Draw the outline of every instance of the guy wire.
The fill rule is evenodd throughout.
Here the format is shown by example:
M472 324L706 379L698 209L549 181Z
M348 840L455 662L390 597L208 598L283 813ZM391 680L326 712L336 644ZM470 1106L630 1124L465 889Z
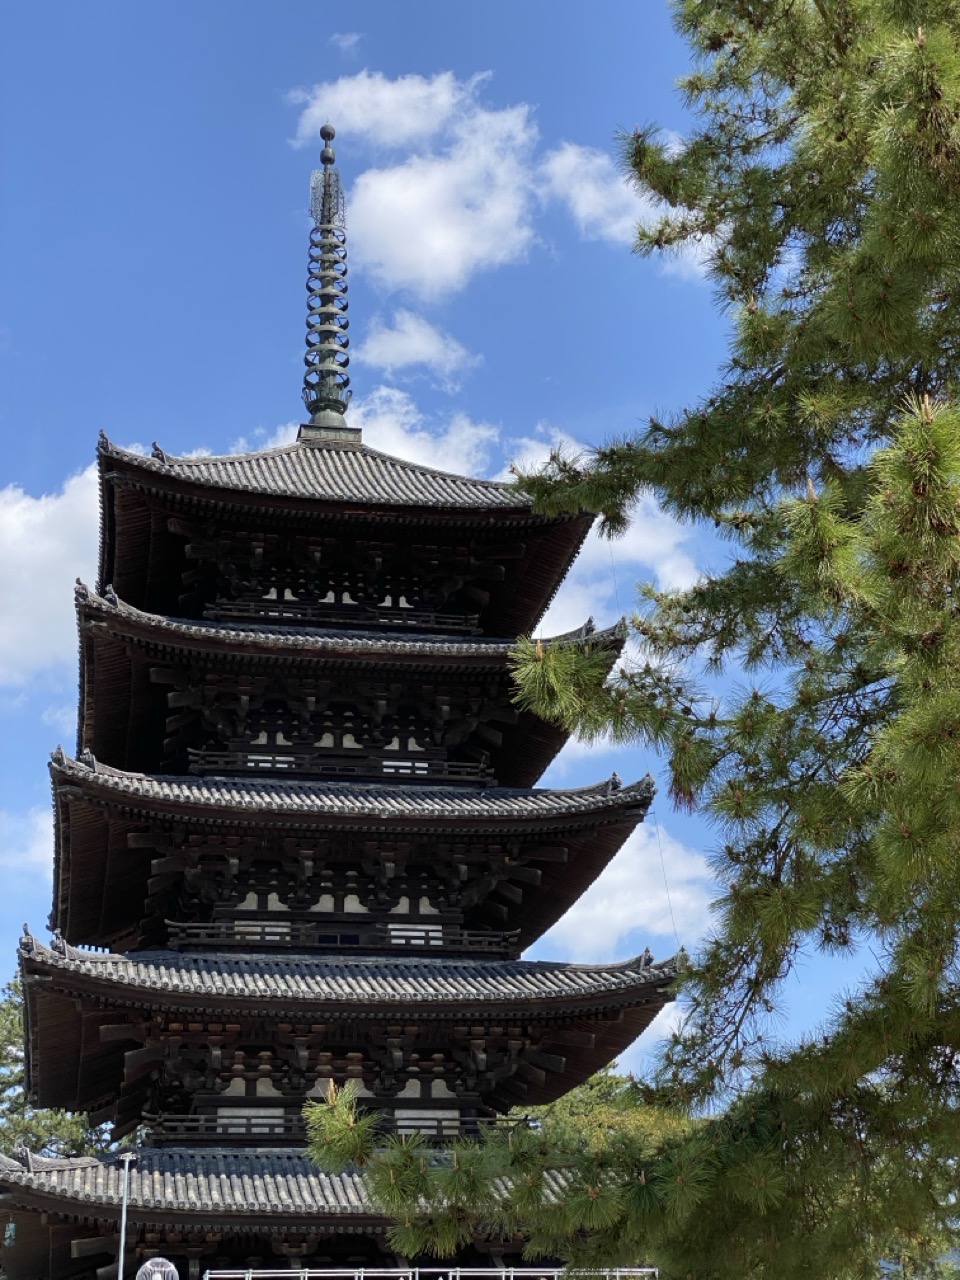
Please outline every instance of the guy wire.
M661 865L671 922L678 948L682 946L677 928L669 886L660 832L659 824L655 810L650 810L655 829Z

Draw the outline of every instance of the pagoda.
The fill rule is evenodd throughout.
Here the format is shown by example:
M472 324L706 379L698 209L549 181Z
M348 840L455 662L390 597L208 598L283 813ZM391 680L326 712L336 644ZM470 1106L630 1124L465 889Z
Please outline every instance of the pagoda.
M125 1274L158 1253L172 1259L185 1280L214 1267L384 1266L397 1263L356 1172L321 1174L304 1154L303 1105L351 1079L386 1131L443 1140L477 1132L513 1107L549 1103L625 1050L670 998L673 961L580 965L519 958L593 882L648 811L653 785L609 780L573 791L535 788L566 735L515 703L508 662L516 638L535 629L590 529L590 514L539 515L516 486L443 473L374 451L348 423L346 252L342 196L328 129L312 185L304 423L291 445L230 456L141 456L100 438L101 548L97 590L77 584L81 704L76 758L54 752L55 872L49 943L25 931L20 950L28 1088L37 1105L79 1111L139 1145L129 1175ZM2 1258L9 1280L105 1280L118 1274L123 1166L116 1155L56 1159L21 1150L0 1159L2 1207L16 1231ZM625 635L586 627L545 644L590 644L615 664ZM503 1257L510 1244L478 1240L463 1264Z

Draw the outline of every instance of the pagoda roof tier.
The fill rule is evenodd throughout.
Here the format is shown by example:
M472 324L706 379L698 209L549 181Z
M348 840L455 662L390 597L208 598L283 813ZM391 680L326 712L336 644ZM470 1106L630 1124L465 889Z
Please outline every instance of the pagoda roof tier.
M468 637L376 629L322 627L272 626L268 624L219 622L171 617L142 611L114 597L101 596L79 583L76 590L78 616L81 622L104 623L110 633L129 642L189 653L210 652L238 662L248 655L314 662L323 660L383 664L395 661L414 662L438 669L502 667L516 646L515 637L472 636ZM611 663L622 650L627 633L622 622L597 632L591 619L580 628L541 640L545 646L588 643L611 650Z
M269 783L258 780L148 778L81 763L57 754L52 763L55 809L55 863L52 926L61 929L68 942L108 945L137 939L146 916L177 910L162 897L153 904L158 870L172 879L170 893L177 894L176 865L185 868L198 843L215 855L222 842L260 845L264 837L277 842L276 858L289 838L308 857L319 842L334 841L351 858L352 842L409 841L415 860L441 867L462 840L481 848L477 874L484 875L485 848L496 849L501 860L507 848L523 879L501 897L491 919L486 900L499 883L494 879L463 917L465 927L517 930L519 948L528 946L553 925L593 882L642 819L654 793L650 778L618 789L614 779L594 787L568 791L473 790L424 786ZM162 846L163 867L156 863Z
M482 1038L516 1027L519 1057L511 1069L523 1072L518 1081L510 1073L490 1083L488 1102L503 1111L520 1099L531 1105L550 1102L625 1050L670 1000L679 959L654 963L649 954L617 964L581 965L556 962L492 961L421 957L398 960L380 956L300 955L146 952L117 955L76 950L58 939L48 948L28 934L21 940L20 969L24 992L28 1087L40 1106L107 1113L120 1100L141 1110L147 1071L165 1057L165 1035L180 1045L186 1034L205 1044L213 1034L261 1040L271 1024L301 1027L310 1036L335 1023L357 1046L374 1048L397 1023L432 1051L465 1033ZM567 1047L556 1056L542 1054L539 1047L558 1040Z
M471 831L569 828L609 816L635 816L638 821L648 809L656 787L650 775L624 786L615 774L603 782L571 790L503 787L468 788L451 785L349 782L268 781L261 777L205 777L153 775L123 771L106 766L89 756L73 761L59 749L52 757L51 769L55 782L82 786L84 793L146 812L175 814L179 821L241 823L253 821L260 825L296 824L302 827L356 827L439 831L469 827Z
M288 1239L335 1234L379 1234L388 1224L368 1203L361 1174L352 1170L337 1174L322 1173L302 1151L234 1148L140 1148L129 1172L127 1222L139 1232L172 1228L276 1235ZM0 1184L8 1197L3 1208L14 1211L18 1227L16 1247L5 1250L4 1268L11 1280L36 1280L37 1276L75 1275L76 1262L70 1267L71 1250L67 1248L63 1273L54 1270L46 1228L40 1229L39 1212L84 1223L119 1224L124 1170L116 1154L66 1158L43 1157L20 1147L11 1155L0 1154ZM116 1254L117 1236L100 1236L95 1230L74 1230L72 1238L82 1242L72 1257L93 1256L99 1244L105 1254Z
M431 1018L464 1020L489 1011L515 1016L620 1008L646 1001L677 978L676 960L654 964L647 955L616 963L590 965L564 962L412 956L399 959L387 956L297 955L214 953L192 954L172 951L134 952L126 955L84 950L62 943L51 949L27 933L21 940L21 964L26 982L42 997L47 989L94 994L102 1001L148 1008L198 1008L224 1010L255 1007L258 1015L314 1014L364 1020L396 1015L399 1009L427 1014ZM49 985L34 987L37 977L49 977Z
M201 748L208 739L201 720L204 695L196 686L206 673L216 673L216 696L231 696L223 677L240 679L255 675L285 686L295 695L305 678L311 683L350 673L363 680L395 681L414 698L424 681L433 687L439 674L444 687L464 688L459 700L472 718L458 731L457 707L446 707L443 729L457 745L455 759L488 757L490 773L505 785L532 786L569 737L565 729L514 707L508 667L513 640L359 630L308 628L193 621L146 613L111 597L100 597L78 584L76 595L80 643L80 746L118 768L153 770L189 764L182 745L165 753L169 697L175 697L175 721L181 726L190 694L184 690L169 696L156 665L168 664L170 681L189 682L194 697L195 723L177 729L175 739ZM588 644L608 654L611 667L621 651L626 634L621 624L596 633L591 622L576 631L543 642L547 644ZM485 686L484 717L496 722L476 733L476 693L466 688L485 676L497 683ZM308 771L324 772L321 754L303 763ZM278 767L290 767L294 759L279 758ZM357 760L345 760L351 773L357 769ZM235 768L244 769L242 751Z
M260 453L194 458L142 457L101 438L99 449L102 519L99 581L133 604L159 613L176 614L183 571L194 566L186 558L186 546L197 538L183 527L210 524L220 537L260 535L269 530L330 537L352 543L368 539L408 544L486 547L498 566L492 580L483 581L485 597L476 626L488 634L517 635L531 630L547 608L594 520L590 512L545 516L534 513L529 497L512 485L452 475L394 458L360 444L303 441ZM504 565L496 558L506 550L510 556Z
M217 492L231 492L265 498L288 498L340 505L475 511L532 512L529 496L513 483L471 478L441 471L389 455L358 442L337 440L300 440L268 450L222 455L174 456L156 447L150 458L124 449L103 438L100 447L101 455L160 479L177 481Z

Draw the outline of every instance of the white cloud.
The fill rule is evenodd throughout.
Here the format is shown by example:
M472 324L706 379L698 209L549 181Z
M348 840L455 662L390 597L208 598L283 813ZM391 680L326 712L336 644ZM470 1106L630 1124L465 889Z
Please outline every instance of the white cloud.
M546 155L541 166L544 194L566 205L584 238L606 240L616 244L631 245L634 239L638 222L650 219L656 209L653 202L638 193L617 169L611 157L604 152L567 141Z
M388 454L440 470L469 475L483 475L488 472L492 453L499 441L499 429L492 424L475 422L462 412L438 424L425 415L406 391L387 386L377 386L367 397L352 401L347 419L350 426L362 428L363 444ZM274 448L292 443L297 438L298 424L291 422L279 426L269 435L262 431L252 432L252 440L243 436L234 443L233 451Z
M700 240L686 243L671 253L665 253L660 260L661 269L663 273L686 281L699 282L705 279L709 267L710 257L716 250L718 243L718 237L710 236Z
M384 452L444 471L480 476L488 470L491 453L499 438L499 429L490 424L475 422L460 412L438 428L434 427L417 407L411 396L398 389L380 386L363 400L351 406L350 424L362 428L364 443Z
M67 480L58 492L34 498L15 484L0 490L0 544L5 549L0 566L0 684L18 684L59 663L76 664L76 636L73 587L76 576L92 584L96 571L98 528L97 472L93 464Z
M350 232L355 262L388 290L405 289L423 298L434 298L463 288L477 272L521 261L535 240L529 172L536 133L527 105L494 111L477 108L453 120L449 140L436 152L412 155L397 165L368 169L357 178L350 195Z
M292 443L297 437L300 424L298 420L292 420L278 426L269 432L262 427L254 429L249 436L245 435L235 438L230 445L229 452L235 454L259 451L276 448Z
M382 147L404 146L434 137L472 100L479 85L486 77L481 75L461 83L449 70L430 77L411 74L392 80L382 74L364 69L355 75L316 85L310 90L295 90L288 96L291 102L303 107L297 124L296 143L301 146L319 140L321 127L326 123L334 123L338 133L357 136Z
M686 589L696 583L698 571L692 559L681 545L692 537L692 530L661 510L652 497L643 495L631 513L630 527L622 536L612 539L601 538L595 531L588 536L577 562L577 572L581 574L616 574L616 588L625 609L632 609L635 604L635 588L639 577L651 577L663 589Z
M712 895L712 880L705 857L682 844L661 827L659 833L652 818L634 831L618 854L588 890L538 944L578 961L604 961L618 958L629 935L637 931L641 950L646 935L672 935L673 922L688 951L705 933L709 923L709 905ZM671 941L670 953L677 948Z
M635 241L638 224L650 225L669 212L665 204L639 192L619 171L608 153L567 141L546 155L541 166L542 183L541 194L565 205L574 219L583 238L630 246ZM687 281L702 281L706 274L710 256L716 248L716 238L706 237L659 256L657 260L663 273Z
M353 261L386 290L407 290L427 300L462 289L477 272L522 261L537 241L536 218L550 202L567 208L583 238L626 247L633 241L637 224L660 216L660 203L639 193L626 181L607 152L568 141L541 153L532 105L524 103L493 110L480 101L480 91L490 78L486 72L461 81L447 70L430 77L410 74L393 79L365 70L289 94L290 101L300 107L295 145L317 142L322 124L332 122L340 134L357 138L380 154L402 148L402 158L360 171L349 194L349 222ZM682 278L702 278L709 244L663 259L666 272Z
M61 735L60 742L70 748L75 740L77 731L77 706L75 698L72 702L61 704L52 704L45 708L41 715L41 722L52 727Z
M395 312L389 324L379 317L374 319L362 344L356 350L356 360L384 370L389 374L411 366L422 365L449 382L454 375L477 363L477 358L450 335L434 327L422 316L407 310L402 309Z
M461 289L476 272L522 260L534 242L533 155L538 135L528 104L494 110L483 107L476 98L485 75L460 82L448 71L429 78L411 75L392 80L367 70L292 95L292 100L303 105L297 129L298 144L318 139L320 126L329 118L342 134L359 136L380 148L403 147L407 153L399 163L367 169L354 181L350 194L350 236L353 261L387 289L405 289L427 299Z
M630 1048L621 1055L618 1065L621 1072L641 1075L651 1065L655 1053L675 1032L679 1031L684 1021L685 1011L682 1003L675 1001L662 1008L652 1022Z
M536 631L543 636L561 633L581 624L591 614L599 625L606 625L637 607L636 587L642 580L652 580L662 589L684 589L694 584L700 574L684 544L691 540L694 532L661 510L653 498L645 494L635 506L628 531L621 537L613 540L601 538L595 529L590 532L560 591ZM581 452L583 445L549 423L540 422L531 436L509 440L509 455L520 471L533 472L544 465L552 449L559 448L571 456ZM509 466L501 472L501 478L510 478Z
M362 39L362 33L352 32L348 32L342 33L338 32L332 34L329 38L329 43L333 44L341 53L348 54L354 52Z
M615 768L621 773L631 777L643 771L644 763L634 770L629 764L631 747L604 739L587 743L571 736L536 785L546 787L562 787L571 785L571 773L581 774L584 762L589 761L591 776L598 777L611 773Z
M542 420L535 425L532 435L511 438L506 443L506 451L509 456L509 463L501 472L498 478L508 480L513 478L513 469L530 474L543 468L549 459L551 452L556 449L572 455L582 453L583 445L566 433L549 423Z
M14 872L23 872L34 878L38 873L49 879L52 872L53 852L53 835L52 812L50 806L32 808L23 815L0 811L0 830L2 837L0 844L0 865Z

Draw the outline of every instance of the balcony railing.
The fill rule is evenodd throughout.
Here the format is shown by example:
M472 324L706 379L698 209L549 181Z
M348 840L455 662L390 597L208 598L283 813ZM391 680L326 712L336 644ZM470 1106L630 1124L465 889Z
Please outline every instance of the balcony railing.
M357 754L357 758L331 757L312 751L273 751L256 747L247 747L242 749L188 749L189 769L191 774L230 773L285 773L318 778L344 779L401 778L408 780L454 781L486 784L493 781L492 771L487 763L478 761L451 761L437 758L371 753Z
M380 924L365 928L298 920L247 921L234 919L199 923L166 921L169 944L173 947L275 947L285 949L328 947L353 947L380 950L401 949L497 955L513 955L519 952L519 931L500 932L464 929L457 926Z
M416 630L438 630L451 633L478 634L478 616L384 606L358 606L353 609L335 605L262 598L251 600L219 600L204 612L204 617L213 620L271 621L288 625L351 625L361 627L400 627Z
M148 1145L185 1141L212 1140L225 1144L262 1143L264 1139L283 1144L303 1145L307 1133L302 1115L278 1111L277 1116L245 1115L239 1108L235 1116L166 1113L162 1115L144 1114L143 1118L147 1131L145 1139ZM382 1134L419 1135L430 1144L441 1145L459 1137L476 1137L492 1128L507 1130L531 1124L529 1118L499 1117L437 1117L428 1114L420 1118L413 1115L381 1117L379 1128Z
M284 1270L261 1269L211 1270L204 1273L204 1280L636 1280L640 1277L659 1277L657 1267L638 1267L605 1270L543 1267L493 1268L425 1267L408 1269L367 1267L357 1269L347 1268Z
M305 1139L305 1125L301 1116L282 1112L275 1117L251 1116L238 1113L235 1117L167 1113L161 1116L155 1116L145 1113L143 1118L148 1130L147 1140L150 1144L186 1140L216 1139L218 1142L244 1144L265 1139L302 1145Z

